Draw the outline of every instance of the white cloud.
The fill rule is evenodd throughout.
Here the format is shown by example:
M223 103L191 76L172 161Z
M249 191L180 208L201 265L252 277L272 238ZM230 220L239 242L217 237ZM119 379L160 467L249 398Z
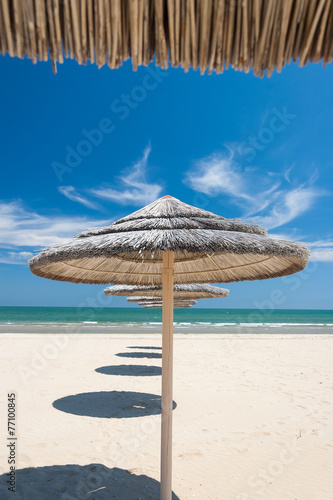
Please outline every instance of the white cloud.
M317 240L313 242L307 244L311 247L318 247L322 248L327 247L333 247L333 240L327 239L323 239L325 240Z
M311 251L311 260L322 262L333 262L333 245L332 248L328 249L319 249Z
M117 179L117 184L116 188L106 185L99 186L95 188L85 189L85 195L80 194L73 186L61 186L58 188L59 192L71 200L79 203L89 208L97 210L102 208L88 197L92 196L119 204L123 205L127 204L141 206L155 201L159 196L163 188L161 184L155 184L147 182L145 177L148 169L148 159L152 148L149 146L144 150L142 158L135 163L131 168L125 169Z
M307 243L311 250L311 260L322 262L333 262L333 240L328 238L323 240L319 240L312 242Z
M194 172L188 172L186 178L186 182L193 189L209 195L215 195L220 193L224 193L247 199L248 199L248 195L244 191L245 186L243 179L236 166L232 161L232 154L228 159L218 155L214 155L208 158L197 161Z
M75 201L87 207L95 210L99 209L98 205L91 201L86 198L77 192L73 186L60 186L58 189L61 194L62 194L69 199L73 201Z
M257 168L248 167L242 168L234 159L234 154L231 150L229 155L214 155L196 162L192 171L187 172L184 182L193 189L211 196L226 195L230 197L232 201L243 209L243 216L252 218L268 229L276 228L288 223L309 210L313 205L316 199L326 193L322 190L313 187L313 183L318 179L317 171L311 176L307 183L297 187L291 186L292 182L290 178L292 167L273 176L261 171Z
M74 236L79 232L89 227L106 225L112 223L112 221L98 220L92 220L85 217L76 217L44 216L24 208L20 202L16 201L10 203L0 202L0 244L2 248L12 249L16 247L32 247L37 248L61 243Z
M55 215L44 215L25 208L20 201L4 202L0 201L0 262L7 264L26 264L27 260L33 255L28 249L37 250L41 248L63 243L85 229L93 227L105 226L111 224L113 220L95 220L82 216L70 217ZM157 199L162 189L161 185L148 183L145 179L148 159L151 150L148 146L144 152L143 157L130 169L123 173L119 181L119 188L115 189L107 187L102 187L86 191L100 198L108 199L120 204L144 205ZM58 191L68 198L89 208L98 209L98 205L86 196L78 193L73 186L61 186Z
M185 184L195 190L211 196L216 196L223 194L231 197L232 201L243 208L247 217L262 210L267 207L271 200L278 195L278 189L281 182L273 182L262 178L262 174L255 168L247 167L242 170L237 162L233 160L234 155L231 150L229 156L218 154L200 160L195 163L193 170L187 172L185 179ZM257 181L261 177L259 190Z
M315 199L323 194L321 190L310 187L309 188L299 187L299 188L281 193L281 201L277 201L273 207L272 207L267 215L254 217L254 221L255 219L269 229L279 227L291 221L300 215L308 211L313 205Z
M24 251L14 252L16 251L0 251L0 263L8 264L21 265L26 265L28 261L33 255L33 253Z
M161 185L148 183L145 178L147 167L148 158L152 148L149 145L144 151L143 157L130 168L125 170L123 175L119 179L119 186L117 189L107 186L91 189L90 193L97 197L111 201L116 203L125 205L128 204L141 206L141 205L150 203L156 200L160 194L163 188Z

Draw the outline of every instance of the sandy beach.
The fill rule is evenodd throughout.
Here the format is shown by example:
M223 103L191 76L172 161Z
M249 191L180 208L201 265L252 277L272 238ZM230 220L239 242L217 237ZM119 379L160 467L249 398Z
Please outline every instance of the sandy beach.
M195 334L176 333L174 344L174 419L173 442L173 487L175 499L226 500L333 500L333 420L332 416L333 392L333 337L328 334ZM24 334L4 333L0 335L1 357L1 460L0 495L2 500L26 499L31 500L47 499L138 500L159 498L161 357L161 336L153 333L115 334ZM16 430L16 494L8 490L7 408L6 401L7 393L15 393L17 407Z

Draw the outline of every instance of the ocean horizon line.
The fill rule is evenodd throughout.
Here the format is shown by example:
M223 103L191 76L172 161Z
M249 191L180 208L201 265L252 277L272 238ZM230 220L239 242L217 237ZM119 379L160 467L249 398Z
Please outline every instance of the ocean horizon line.
M150 328L162 324L162 309L147 309L136 307L96 307L26 306L0 306L0 328L5 328L10 325L12 330L19 325L49 325L52 330L55 325L68 328L74 325L81 325L85 328L102 328L122 325L122 327L137 325ZM179 327L196 326L207 328L216 327L227 328L258 327L263 326L268 327L281 328L289 326L324 327L333 328L333 310L287 309L272 309L214 308L199 308L195 307L191 309L174 309L174 324Z
M192 310L199 310L227 311L231 310L254 311L270 311L268 312L277 311L333 311L333 308L321 308L323 309L316 308L312 309L308 308L281 308L277 307L271 308L253 308L231 307L201 307L195 306ZM0 305L0 309L3 308L43 308L66 309L88 309L86 310L95 309L120 309L129 310L127 309L143 310L142 306L132 305L132 304L125 307L121 306L96 306L92 307L86 306L54 306L36 305L32 306L26 305L5 305Z

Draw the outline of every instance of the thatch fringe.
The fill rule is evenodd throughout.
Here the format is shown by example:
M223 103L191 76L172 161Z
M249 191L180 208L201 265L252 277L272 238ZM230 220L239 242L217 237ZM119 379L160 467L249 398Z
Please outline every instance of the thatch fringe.
M26 56L34 62L51 60L55 72L57 62L62 63L65 58L73 58L80 64L95 63L100 67L106 64L111 68L117 68L130 57L135 71L139 65L146 65L155 58L156 65L167 69L170 62L173 67L181 66L186 72L191 67L202 71L221 73L230 66L237 70L248 72L253 68L255 76L271 75L274 69L279 70L292 60L303 66L310 61L328 63L333 60L333 3L328 0L175 0L0 0L0 51L22 58Z
M162 303L146 303L142 304L138 304L144 306L144 308L157 308L162 309L163 307ZM181 303L174 303L174 309L183 308L191 308L192 306L193 305Z
M175 258L177 262L206 257L208 253L211 257L216 253L232 253L240 255L247 253L270 256L295 257L303 260L309 257L309 252L307 248L298 243L252 234L227 231L203 230L150 230L148 226L145 231L131 231L124 233L114 233L82 239L76 238L67 243L55 246L42 252L29 261L32 268L37 264L42 265L63 260L102 258L109 258L116 257L124 261L154 263L162 261L162 252L167 250L175 252Z
M149 303L162 303L162 302L161 298L157 297L149 296L132 296L127 298L128 303L129 302L136 302L140 304ZM193 305L198 304L196 300L185 299L181 300L178 298L174 298L174 304L184 304Z
M208 284L201 284L196 283L192 284L174 285L174 299L187 299L191 298L195 299L214 298L226 298L229 294L229 290ZM123 285L115 285L104 290L105 295L110 296L148 296L162 299L162 286L145 286Z
M245 221L240 221L235 219L213 218L207 218L178 216L173 218L161 217L143 218L125 221L120 223L119 221L109 226L84 231L76 237L82 238L99 235L132 231L140 231L145 230L148 224L151 229L157 230L200 229L206 229L241 232L247 232L251 234L258 234L263 235L268 234L266 230L253 223Z

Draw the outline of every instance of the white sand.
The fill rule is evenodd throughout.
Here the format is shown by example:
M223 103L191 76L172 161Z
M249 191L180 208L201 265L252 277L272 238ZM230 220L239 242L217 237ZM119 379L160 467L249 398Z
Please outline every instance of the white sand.
M258 335L176 335L174 350L174 399L177 405L174 411L173 486L176 498L208 500L333 500L333 337L326 335ZM161 358L127 357L132 353L161 353L160 349L130 349L129 346L159 346L161 339L156 335L59 335L1 334L0 338L1 356L0 380L1 385L0 500L22 498L30 500L55 499L128 500L158 498L160 438L160 417L158 411L161 380L159 373ZM17 393L17 469L38 468L16 476L17 495L7 491L7 474L6 394L13 391ZM120 372L126 375L98 373L96 369L117 365L135 365L140 368L105 368L107 372ZM142 376L143 366L148 366L153 374ZM128 375L128 370L135 370L136 376ZM73 397L62 401L56 401L67 396ZM128 353L123 358L117 353Z

